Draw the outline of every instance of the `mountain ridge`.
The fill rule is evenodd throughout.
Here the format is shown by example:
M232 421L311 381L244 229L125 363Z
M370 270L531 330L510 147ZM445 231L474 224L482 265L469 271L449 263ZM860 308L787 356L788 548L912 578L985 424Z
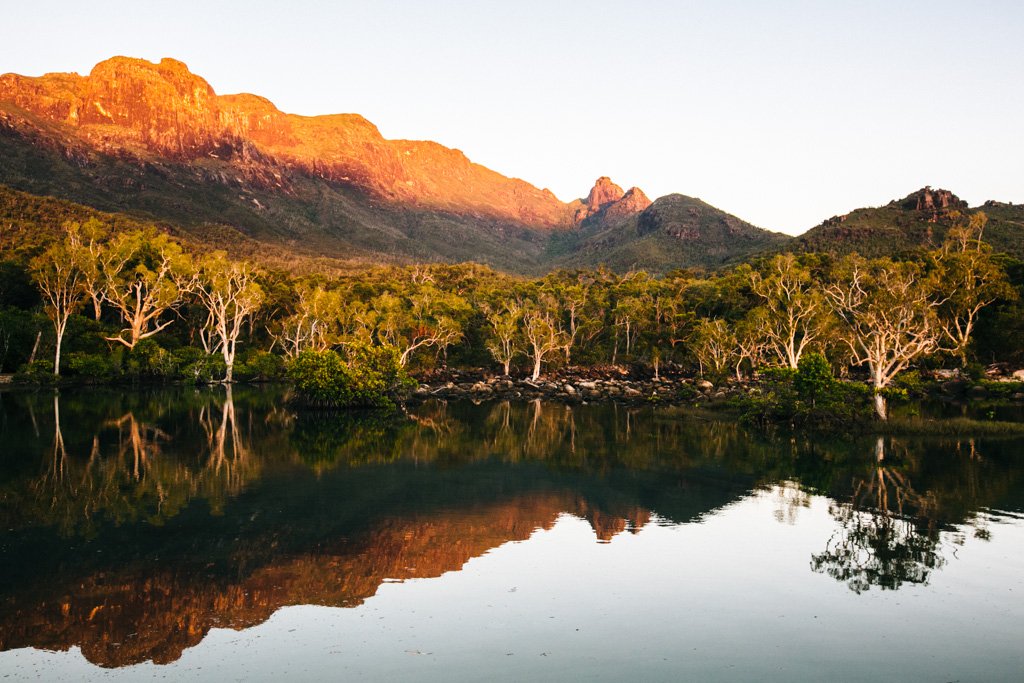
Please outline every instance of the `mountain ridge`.
M209 157L229 160L237 156L265 161L250 148L255 145L281 166L327 180L344 182L383 199L395 200L430 209L483 214L494 218L524 221L532 225L552 228L569 225L567 208L550 191L538 189L520 179L508 178L470 160L461 152L430 141L386 140L375 125L356 113L308 117L282 112L266 98L246 93L219 96L203 78L191 72L184 63L167 57L156 63L128 57L115 57L98 63L87 77L76 74L47 74L36 79L13 74L0 75L0 99L53 123L65 125L97 150L125 150L150 153L181 162ZM265 174L249 179L265 186L283 188L284 176L272 164Z
M233 234L249 254L259 245L280 254L292 253L307 260L325 257L346 264L477 261L510 272L533 274L556 267L644 268L658 272L687 267L714 268L782 250L849 252L877 255L933 246L944 236L950 210L972 211L950 191L926 188L880 207L859 209L827 220L796 238L767 231L692 197L674 193L653 201L637 186L626 190L602 175L585 197L565 202L521 179L506 177L435 141L386 140L374 124L359 114L304 116L282 112L269 99L249 93L218 95L209 83L178 60L166 58L156 62L117 56L97 64L88 75L53 73L37 77L0 75L0 183L15 190L70 201L93 209L176 226L176 232L198 242L224 239ZM986 235L996 248L1024 258L1024 210L1016 205L988 201L982 208L993 214Z
M793 239L791 248L803 251L825 251L837 253L857 252L867 256L887 256L920 249L929 249L939 247L956 215L984 211L989 219L983 234L985 239L997 251L1024 258L1024 205L988 201L977 207L971 207L951 191L926 186L905 196L876 207L863 207L829 218Z

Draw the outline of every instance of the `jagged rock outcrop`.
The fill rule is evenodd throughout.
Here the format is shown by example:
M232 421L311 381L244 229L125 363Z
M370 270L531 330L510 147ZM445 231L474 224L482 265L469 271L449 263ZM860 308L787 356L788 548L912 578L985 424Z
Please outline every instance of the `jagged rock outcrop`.
M586 206L593 212L599 211L608 205L617 201L623 197L624 191L607 176L602 176L596 181L585 202Z
M578 200L571 205L573 212L573 223L578 224L597 218L606 222L616 220L640 212L650 206L651 202L640 188L633 187L626 193L606 175L598 178L586 199Z
M857 208L847 213L827 219L794 240L791 248L840 254L855 252L867 256L890 256L923 249L934 249L940 246L953 222L953 212L967 214L980 209L989 217L983 237L997 251L1002 251L1017 256L1024 254L1024 243L1020 228L1024 211L1019 205L996 202L987 202L973 209L951 191L926 186L902 198L892 200L882 206Z
M683 267L713 267L773 248L789 241L787 236L761 229L697 199L678 194L667 195L652 202L637 188L633 188L617 200L608 204L598 213L585 219L572 234L573 241L561 263L564 267L575 267L600 262L620 271L642 269L653 272L664 272Z
M950 191L942 189L933 190L929 185L900 200L895 200L889 205L896 205L901 209L921 212L927 215L929 222L936 222L951 211L958 210L964 210L968 208L968 204Z
M631 187L619 200L612 203L605 208L605 216L607 220L614 220L642 212L650 206L652 202L639 187Z

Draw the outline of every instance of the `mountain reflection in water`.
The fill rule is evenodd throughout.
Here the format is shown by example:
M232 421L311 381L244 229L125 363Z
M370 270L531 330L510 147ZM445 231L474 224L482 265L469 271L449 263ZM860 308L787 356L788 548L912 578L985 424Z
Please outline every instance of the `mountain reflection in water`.
M836 525L809 560L811 572L832 576L857 593L926 583L949 563L968 534L988 539L994 510L1017 513L1024 502L1019 441L866 439L837 443L757 436L734 424L687 417L679 409L518 403L426 403L403 419L366 415L293 415L276 390L228 389L116 392L0 393L0 540L0 650L30 647L59 651L78 646L89 661L104 667L173 662L215 627L242 629L261 623L285 605L358 606L388 581L441 576L502 545L550 528L565 514L587 520L601 543L654 522L663 525L695 524L757 491L772 491L778 521L792 524L812 496L826 496Z

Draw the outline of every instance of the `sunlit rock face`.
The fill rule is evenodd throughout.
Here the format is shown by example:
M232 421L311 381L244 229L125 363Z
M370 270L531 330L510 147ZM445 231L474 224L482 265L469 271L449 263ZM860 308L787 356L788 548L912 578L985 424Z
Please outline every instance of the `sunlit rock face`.
M204 79L190 72L184 63L166 58L155 64L141 59L116 57L97 64L88 76L51 73L35 79L13 74L0 75L0 100L60 128L96 150L156 156L179 162L194 162L207 158L233 161L253 183L287 186L282 173L289 170L360 188L384 199L400 201L415 206L514 221L533 227L551 228L569 225L570 210L548 190L541 190L521 180L506 177L470 161L462 152L428 141L385 140L374 125L355 113L310 117L282 113L267 99L248 94L218 96Z
M938 189L933 190L929 185L903 199L898 204L902 209L918 211L928 216L929 222L936 222L953 210L961 211L969 208L967 203L948 190Z
M598 219L608 222L623 218L642 211L652 204L648 197L636 186L625 192L607 176L599 177L587 197L572 204L573 218L574 222L578 224L589 219Z

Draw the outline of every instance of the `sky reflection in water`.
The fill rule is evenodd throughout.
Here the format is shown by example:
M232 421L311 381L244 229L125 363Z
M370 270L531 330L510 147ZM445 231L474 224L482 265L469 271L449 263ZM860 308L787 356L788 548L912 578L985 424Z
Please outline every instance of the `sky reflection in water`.
M693 420L668 409L528 404L427 404L408 421L295 419L272 391L237 391L173 391L133 395L67 392L58 400L42 394L0 394L1 484L0 495L0 674L50 679L183 677L209 680L347 677L453 680L493 678L860 680L1015 680L1024 666L1019 646L1024 614L1024 490L1019 441L865 440L833 444L763 438L729 424Z

